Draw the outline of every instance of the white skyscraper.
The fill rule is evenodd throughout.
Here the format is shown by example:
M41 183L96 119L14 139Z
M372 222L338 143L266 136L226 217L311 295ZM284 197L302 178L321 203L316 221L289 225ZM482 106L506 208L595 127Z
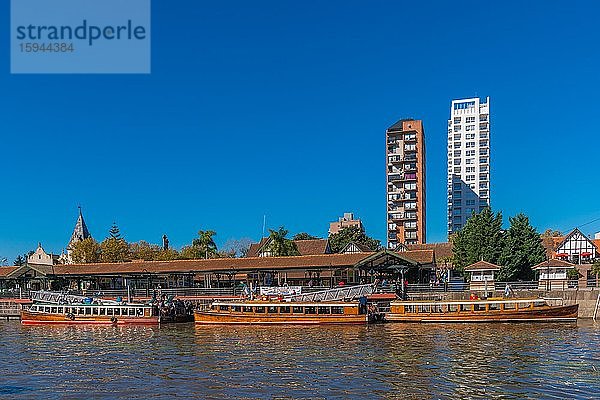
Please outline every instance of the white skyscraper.
M448 234L459 231L464 225L473 212L477 213L490 204L490 101L488 97L484 99L472 98L452 101L448 126Z

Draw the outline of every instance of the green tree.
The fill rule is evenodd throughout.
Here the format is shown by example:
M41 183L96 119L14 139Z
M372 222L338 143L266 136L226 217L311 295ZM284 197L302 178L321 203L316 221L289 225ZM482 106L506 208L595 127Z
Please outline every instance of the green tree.
M545 260L545 252L540 234L530 225L528 217L521 213L513 217L509 218L510 228L504 233L502 251L499 261L501 268L498 275L499 281L533 280L534 276L533 266Z
M130 260L131 258L128 244L125 239L121 237L119 229L116 224L114 224L109 231L109 236L100 244L101 252L101 260L104 262L122 262Z
M16 266L22 266L26 264L27 263L27 259L21 255L18 255L16 259L14 260L13 265Z
M286 238L288 231L282 226L277 230L269 229L270 234L269 236L271 240L269 248L273 256L292 256L299 255L299 253L295 243L291 239Z
M100 261L101 257L101 246L97 241L90 237L76 243L73 246L71 254L72 261L75 263L95 263Z
M159 261L167 261L174 260L182 258L181 257L178 251L174 249L170 248L166 249L159 249L159 250L154 256L154 260Z
M193 239L192 246L197 247L202 254L203 254L201 258L214 258L217 253L217 246L213 238L216 234L216 232L212 230L208 230L204 231L199 229L198 234L198 238Z
M380 241L367 236L363 230L356 226L349 226L341 229L338 233L332 234L329 238L329 242L331 250L336 253L342 250L348 243L352 242L366 246L373 251L379 251L382 247Z
M454 237L452 242L454 258L453 265L456 272L463 272L464 267L481 260L493 263L497 263L502 251L502 216L501 212L494 214L490 207L486 207L478 214L473 213L463 228Z
M305 232L300 232L302 233L297 233L297 234L293 236L292 240L296 241L305 240L313 240L320 239L319 237L313 236Z
M591 272L597 276L598 277L600 277L600 260L595 260L591 268Z
M148 261L156 259L161 249L158 245L148 243L148 242L141 240L141 241L134 243L129 244L130 255L132 259L140 259Z

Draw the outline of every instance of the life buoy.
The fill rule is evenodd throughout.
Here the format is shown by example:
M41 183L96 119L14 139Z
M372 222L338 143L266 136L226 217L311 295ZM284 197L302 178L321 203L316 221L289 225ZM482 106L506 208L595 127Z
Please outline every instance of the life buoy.
M75 319L75 318L74 314L70 313L69 313L66 315L67 319L68 319L72 321Z
M116 324L118 320L117 318L113 316L114 317L111 317L110 321L114 324Z

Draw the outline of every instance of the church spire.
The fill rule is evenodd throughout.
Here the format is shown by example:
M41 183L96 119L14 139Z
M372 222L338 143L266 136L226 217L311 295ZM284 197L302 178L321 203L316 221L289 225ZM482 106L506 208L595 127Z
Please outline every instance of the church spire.
M75 227L68 245L66 249L72 250L74 244L88 238L91 238L91 234L90 234L82 214L82 210L81 206L78 206L79 212L78 219L77 219Z

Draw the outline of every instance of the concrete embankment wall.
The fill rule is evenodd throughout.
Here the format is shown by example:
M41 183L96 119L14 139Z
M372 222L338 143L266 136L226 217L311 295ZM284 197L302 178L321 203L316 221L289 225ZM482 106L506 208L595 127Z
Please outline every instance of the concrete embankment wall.
M596 303L600 290L592 288L587 288L583 289L573 289L554 291L514 291L514 297L533 297L560 298L564 299L564 305L579 304L579 318L592 318L595 308ZM467 300L472 292L470 291L456 292L436 293L437 298L441 300ZM500 291L488 292L488 297L503 297L504 292ZM432 293L422 293L423 298L432 297ZM480 292L476 292L480 296L484 295ZM600 319L600 309L597 316ZM413 296L415 299L419 296Z

